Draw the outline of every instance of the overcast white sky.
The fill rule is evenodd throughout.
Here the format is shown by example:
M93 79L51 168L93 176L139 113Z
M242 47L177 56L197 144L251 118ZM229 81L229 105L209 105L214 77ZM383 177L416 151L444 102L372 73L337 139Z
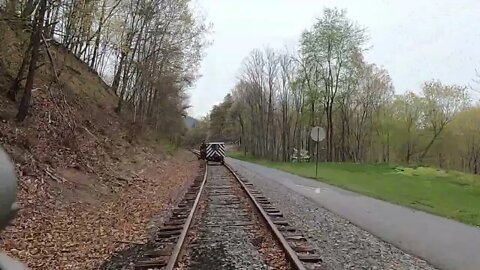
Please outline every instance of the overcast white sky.
M242 61L252 49L268 46L279 48L295 45L304 29L311 27L317 17L321 16L324 7L339 7L347 10L348 17L367 29L370 50L366 53L366 60L386 68L391 75L397 93L419 89L422 82L435 78L447 83L470 84L475 76L475 68L480 68L480 1L475 0L313 0L197 0L196 4L206 16L208 22L213 23L212 44L207 50L201 68L202 77L191 91L191 116L200 117L206 115L213 105L218 104L234 85Z

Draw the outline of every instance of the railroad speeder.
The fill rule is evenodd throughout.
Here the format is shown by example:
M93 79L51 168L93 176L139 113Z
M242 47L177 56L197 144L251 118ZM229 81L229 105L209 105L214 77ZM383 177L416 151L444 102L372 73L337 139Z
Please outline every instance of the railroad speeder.
M224 163L225 153L225 146L224 142L210 142L208 143L203 143L200 149L200 155L201 159L203 159L207 161L219 162L223 164Z

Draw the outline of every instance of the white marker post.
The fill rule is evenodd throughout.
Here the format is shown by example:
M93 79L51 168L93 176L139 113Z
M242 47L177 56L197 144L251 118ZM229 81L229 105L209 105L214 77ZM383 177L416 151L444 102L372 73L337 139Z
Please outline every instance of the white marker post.
M311 134L311 136L312 140L316 142L316 179L318 175L318 159L319 151L318 146L319 142L324 140L325 138L325 131L322 127L316 126L314 127L312 127Z

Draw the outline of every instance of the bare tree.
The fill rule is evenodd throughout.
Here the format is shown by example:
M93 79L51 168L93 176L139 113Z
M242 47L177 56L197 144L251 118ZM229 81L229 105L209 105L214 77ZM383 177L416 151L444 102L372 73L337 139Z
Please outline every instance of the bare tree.
M36 14L35 18L33 31L31 35L31 39L30 43L32 44L31 53L31 57L24 91L19 107L18 112L16 117L18 121L24 121L28 113L30 105L31 94L33 86L35 76L35 72L37 68L37 62L39 58L40 52L41 38L43 34L44 24L44 19L47 8L47 0L40 0L39 8Z

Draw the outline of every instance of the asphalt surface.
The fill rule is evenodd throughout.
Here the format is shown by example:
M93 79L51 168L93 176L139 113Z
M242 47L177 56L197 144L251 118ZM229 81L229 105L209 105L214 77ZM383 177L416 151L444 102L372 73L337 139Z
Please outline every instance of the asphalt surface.
M310 179L297 176L255 164L232 159L226 161L235 168L245 169L259 177L285 187L292 191L291 196L302 195L322 207L345 218L351 222L385 241L390 243L411 254L424 259L436 267L444 269L480 270L480 229L451 220L408 208L396 205L361 195Z

